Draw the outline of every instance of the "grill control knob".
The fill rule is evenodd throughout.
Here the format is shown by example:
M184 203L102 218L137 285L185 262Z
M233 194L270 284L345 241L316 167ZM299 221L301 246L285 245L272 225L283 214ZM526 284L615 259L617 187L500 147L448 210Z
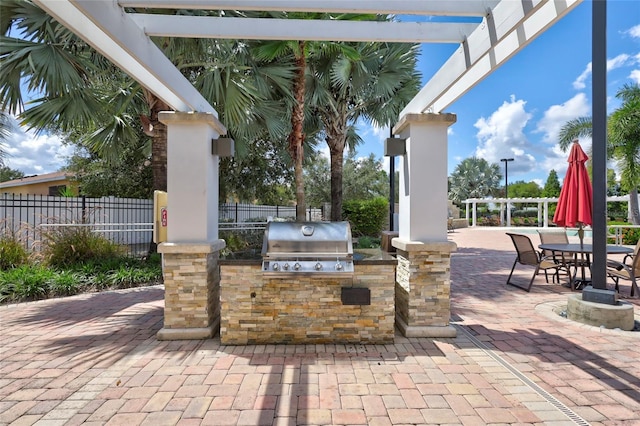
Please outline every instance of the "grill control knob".
M296 270L297 271L301 269L301 267L300 263L296 262L293 267L295 271Z
M280 268L278 263L274 263L272 266L272 268L274 271L278 271Z
M286 271L290 270L289 269L289 265L290 264L286 263L283 265L283 269Z
M342 271L344 267L341 263L338 262L337 264L336 262L335 269L338 271Z
M323 265L319 262L317 263L316 263L314 267L316 271L318 271L322 270Z

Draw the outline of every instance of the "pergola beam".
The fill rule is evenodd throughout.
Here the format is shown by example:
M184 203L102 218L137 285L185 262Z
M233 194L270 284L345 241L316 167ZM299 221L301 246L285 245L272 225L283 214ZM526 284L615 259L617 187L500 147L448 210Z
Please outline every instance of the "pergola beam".
M365 21L279 19L220 17L144 14L130 14L131 19L139 25L148 36L162 36L196 38L275 40L345 41L368 42L447 43L461 43L479 25L475 23L391 22Z
M137 81L177 111L195 111L213 113L217 118L217 113L206 100L166 57L163 52L159 49L115 2L105 1L79 0L33 0L36 4L92 46Z
M583 0L525 0L519 1L503 0L493 11L485 25L480 25L444 64L406 107L400 114L428 112L442 112L492 72L521 50L540 34L576 7Z
M292 0L192 0L118 0L120 7L159 9L231 10L246 11L277 11L370 14L401 14L431 16L473 16L484 17L500 0L453 0L446 1L436 0Z

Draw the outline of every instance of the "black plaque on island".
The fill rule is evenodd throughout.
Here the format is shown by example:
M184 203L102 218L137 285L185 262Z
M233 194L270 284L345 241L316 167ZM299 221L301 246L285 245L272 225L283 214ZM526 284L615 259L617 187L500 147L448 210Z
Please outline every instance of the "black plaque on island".
M343 305L371 305L370 288L347 287L341 287L341 300Z

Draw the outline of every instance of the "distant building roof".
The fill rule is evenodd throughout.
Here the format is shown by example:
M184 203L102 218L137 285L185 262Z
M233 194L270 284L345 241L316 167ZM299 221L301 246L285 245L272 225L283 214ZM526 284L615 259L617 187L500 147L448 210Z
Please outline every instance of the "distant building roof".
M63 181L74 175L69 172L60 171L56 172L38 175L28 176L18 179L2 182L0 184L0 188L7 188L25 185L38 183L53 182Z

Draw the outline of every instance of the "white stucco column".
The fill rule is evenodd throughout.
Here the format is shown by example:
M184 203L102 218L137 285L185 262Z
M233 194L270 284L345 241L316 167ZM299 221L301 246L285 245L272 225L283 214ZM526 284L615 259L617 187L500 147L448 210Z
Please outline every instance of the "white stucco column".
M168 198L168 216L167 241L173 243L207 243L218 239L218 192L219 182L218 169L219 157L212 155L211 140L226 132L225 128L212 113L160 112L159 117L160 121L167 125L167 152L168 162L167 166L168 180L167 190Z
M226 133L226 129L211 113L160 112L159 120L167 126L167 210L168 214L167 241L158 245L158 252L162 253L162 263L165 291L164 322L163 327L156 335L161 340L201 339L213 336L219 328L220 316L220 276L218 263L219 253L225 246L225 242L218 239L218 187L219 179L218 156L212 155L212 140Z
M457 120L455 114L406 114L392 131L406 139L406 152L401 161L400 172L400 205L399 236L391 241L396 250L397 261L395 295L396 325L405 337L455 337L457 331L450 323L450 268L451 254L456 248L456 244L447 240L448 199L447 194L447 128Z
M477 226L477 203L474 201L472 204L472 225L473 227Z
M406 154L401 157L399 172L400 176L399 217L399 239L424 242L447 240L447 207L448 193L447 128L456 121L456 114L427 114L408 114L402 117L393 130L394 134L406 139Z

